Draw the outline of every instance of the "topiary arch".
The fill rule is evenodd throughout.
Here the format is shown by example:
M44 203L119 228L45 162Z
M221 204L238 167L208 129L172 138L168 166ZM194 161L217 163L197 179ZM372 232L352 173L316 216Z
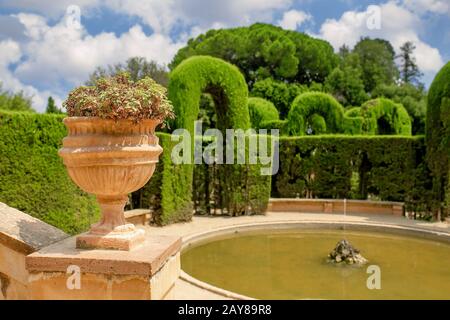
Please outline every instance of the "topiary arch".
M444 206L447 212L449 205L449 191L448 178L450 146L450 61L439 71L431 85L428 94L428 102L426 118L426 133L427 161L433 177L433 190L434 196L437 202L434 209L438 212L440 212L441 203L445 200L446 204Z
M396 103L391 100L383 98L379 98L368 101L361 106L360 111L360 115L364 118L363 131L368 134L374 135L378 134L399 135L411 135L412 129L411 120L407 111L402 104Z
M250 120L247 105L248 90L244 77L236 67L220 59L207 56L195 56L185 60L180 64L171 72L168 91L169 97L173 104L176 116L175 123L176 128L186 128L192 133L194 129L194 121L198 119L200 98L203 93L209 93L213 98L216 108L220 129L233 128L250 129Z
M322 133L339 133L343 131L342 123L343 125L344 109L331 95L319 92L308 92L295 97L288 115L288 130L291 135L305 135L307 132L308 126L317 126L321 134Z
M225 129L250 129L250 118L247 104L248 96L248 89L244 77L236 67L220 59L207 56L195 56L185 60L171 72L169 83L169 98L173 104L176 117L174 127L188 129L191 134L191 146L194 150L194 122L198 119L200 98L203 93L210 94L214 102L218 128L224 132ZM255 165L234 165L217 165L216 171L218 178L220 199L219 204L223 212L224 208L231 215L246 213L249 208L255 213L259 213L265 209L270 193L270 177L265 178L263 182L255 183L260 175L256 176ZM182 165L186 173L178 183L186 188L186 196L183 201L183 207L189 208L192 200L193 165Z

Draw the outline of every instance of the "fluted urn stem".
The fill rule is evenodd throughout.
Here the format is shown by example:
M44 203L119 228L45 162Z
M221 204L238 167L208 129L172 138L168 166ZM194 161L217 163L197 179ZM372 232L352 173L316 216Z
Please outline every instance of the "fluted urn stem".
M124 208L127 201L127 195L123 196L97 196L97 200L100 206L101 213L102 217L99 223L92 225L90 232L92 234L105 235L113 232L116 233L120 233L134 231L135 229L134 224L127 224L124 214Z

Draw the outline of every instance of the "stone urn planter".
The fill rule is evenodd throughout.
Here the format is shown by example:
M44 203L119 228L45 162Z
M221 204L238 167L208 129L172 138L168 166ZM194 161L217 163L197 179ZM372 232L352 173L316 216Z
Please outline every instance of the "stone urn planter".
M76 242L77 248L90 248L130 250L144 241L144 231L126 222L124 215L124 207L128 199L128 194L141 188L148 182L152 175L162 149L155 134L156 127L167 119L174 118L173 108L166 95L166 89L148 77L133 82L127 73L119 73L113 76L98 79L93 86L81 86L71 91L63 105L67 110L68 117L63 120L68 130L68 136L63 139L63 146L59 151L71 178L80 188L89 193L96 195L102 215L99 223L92 225L90 231L77 237Z
M128 199L128 193L138 190L148 182L152 175L162 149L158 144L158 139L155 135L155 129L160 121L147 119L135 124L130 120L114 120L86 117L71 117L63 119L68 131L68 136L63 139L63 146L59 151L70 176L75 183L86 192L96 195L101 211L102 216L100 222L93 225L88 233L78 236L76 243L78 248L102 248L109 249L130 250L144 240L144 231L136 228L133 224L126 223L124 216L124 207Z

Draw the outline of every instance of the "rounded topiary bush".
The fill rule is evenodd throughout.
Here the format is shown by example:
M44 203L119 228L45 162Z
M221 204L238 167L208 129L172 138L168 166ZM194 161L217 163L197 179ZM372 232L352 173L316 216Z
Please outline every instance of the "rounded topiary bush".
M446 128L450 127L450 120L448 107L448 99L450 99L450 62L448 62L439 72L436 76L431 85L428 94L428 101L426 119L426 137L428 152L432 153L438 150L442 144L442 139L444 138L448 140Z
M374 135L379 134L406 135L411 135L412 129L411 120L407 111L402 104L396 103L389 99L379 98L368 101L361 106L360 110L360 114L364 119L363 130L365 133Z
M344 110L343 108L335 98L328 94L317 92L308 92L298 96L293 102L288 117L288 130L291 135L298 135L298 136L307 134L308 126L313 120L313 115L316 114L324 119L326 127L324 133L339 133L343 131L342 126ZM320 126L320 130L324 130L322 121L317 120L321 122ZM315 120L320 119L316 117Z
M251 124L253 129L259 129L261 122L268 121L279 120L279 116L278 111L272 102L269 101L262 98L254 97L248 98L248 106Z
M436 210L440 209L441 204L446 198L447 208L449 203L448 174L449 167L448 160L450 148L450 61L439 71L431 85L428 94L428 102L426 118L426 133L427 161L433 176L433 191L436 202Z

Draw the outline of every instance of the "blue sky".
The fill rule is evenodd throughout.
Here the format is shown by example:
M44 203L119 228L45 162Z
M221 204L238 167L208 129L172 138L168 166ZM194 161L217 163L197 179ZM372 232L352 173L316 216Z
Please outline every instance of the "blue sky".
M442 65L450 60L450 0L333 0L117 0L0 0L0 79L5 89L16 91L22 90L33 97L33 106L40 111L44 110L48 96L52 95L59 104L66 97L69 90L83 83L96 66L122 62L132 56L142 56L165 64L169 63L176 51L185 44L188 39L209 29L247 25L257 22L265 22L300 31L327 40L337 49L344 43L352 47L362 36L378 37L389 40L396 50L406 41L413 41L416 46L417 63L425 75L423 81L428 85Z

